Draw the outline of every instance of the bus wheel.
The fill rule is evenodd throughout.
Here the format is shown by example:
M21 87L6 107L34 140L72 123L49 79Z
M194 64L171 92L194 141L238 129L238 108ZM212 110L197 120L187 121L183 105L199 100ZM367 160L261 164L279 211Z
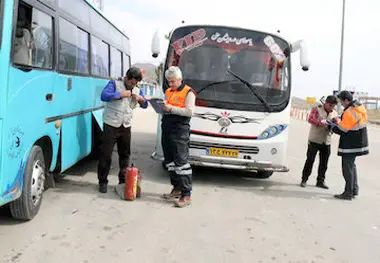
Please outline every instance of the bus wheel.
M44 188L45 176L46 171L44 157L43 152L40 146L34 145L32 149L28 158L25 169L22 192L20 198L11 203L10 206L11 213L14 218L22 220L29 220L33 219L38 212L40 208L42 200Z
M262 179L266 179L270 177L271 175L272 177L273 171L258 171L256 175L255 174L255 178Z

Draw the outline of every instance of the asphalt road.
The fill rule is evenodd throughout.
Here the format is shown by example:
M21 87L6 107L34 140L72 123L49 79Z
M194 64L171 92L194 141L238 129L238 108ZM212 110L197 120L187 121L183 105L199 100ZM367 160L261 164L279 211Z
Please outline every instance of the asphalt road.
M106 195L97 193L96 162L87 158L65 173L68 175L53 189L46 190L39 215L30 222L20 223L13 220L3 208L0 214L0 262L94 263L101 262L258 262L380 262L380 179L380 129L372 126L369 134L371 154L357 160L360 191L360 196L352 201L335 200L332 195L343 191L344 182L341 172L341 159L336 155L337 137L333 139L332 154L327 175L328 190L315 188L317 161L307 188L299 188L302 167L305 160L308 124L302 121L292 120L290 127L289 161L290 173L275 173L271 178L264 180L253 179L242 173L207 169L194 172L193 205L183 209L174 208L171 204L160 199L159 195L170 190L169 180L159 164L150 159L155 142L156 116L150 111L138 111L135 116L133 131L133 160L144 172L143 197L133 202L122 201L111 188ZM114 158L110 179L111 186L117 184L117 159Z

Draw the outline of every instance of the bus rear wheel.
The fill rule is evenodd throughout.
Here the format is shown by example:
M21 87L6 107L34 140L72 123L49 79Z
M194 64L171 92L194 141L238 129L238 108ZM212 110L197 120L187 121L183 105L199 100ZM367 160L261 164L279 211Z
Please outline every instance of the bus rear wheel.
M46 174L45 161L43 151L41 147L35 144L32 149L29 156L26 164L23 182L22 193L20 197L16 200L10 204L10 208L12 216L17 219L22 220L29 220L33 219L38 212L41 206L44 189L45 178Z

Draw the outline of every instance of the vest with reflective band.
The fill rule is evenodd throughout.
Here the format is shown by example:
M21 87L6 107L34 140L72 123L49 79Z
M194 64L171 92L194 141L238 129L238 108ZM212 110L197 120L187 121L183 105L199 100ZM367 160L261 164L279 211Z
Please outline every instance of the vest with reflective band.
M192 88L187 85L183 84L176 90L168 88L165 92L166 103L176 107L185 108L185 104L186 98L189 92L196 92ZM184 128L188 129L191 118L189 117L181 116L168 113L170 114L164 114L162 121L163 128L172 129L170 130Z
M130 128L133 114L133 110L137 107L137 102L133 101L131 97L106 102L103 114L103 122L109 125L117 128L122 126ZM121 92L126 90L125 84L121 81L116 80L115 83L117 92ZM139 93L139 88L134 87L133 91L134 93L137 92ZM134 89L138 89L136 92Z
M327 127L323 126L319 126L311 125L310 127L308 140L315 143L322 144L330 145L331 143L331 133ZM323 105L317 107L319 117L318 118L319 120L328 119L332 119L330 118L334 116L334 113L328 114L325 109Z
M195 92L189 86L185 85L182 85L184 86L180 86L177 90L174 90L170 88L166 90L165 95L166 99L166 103L176 107L185 108L185 103L188 92L190 91Z
M363 105L355 101L354 101L345 109L342 115L341 120L337 128L341 131L341 133L338 150L338 155L351 155L358 156L365 155L369 153L368 141L367 124L368 119L367 115L367 111Z

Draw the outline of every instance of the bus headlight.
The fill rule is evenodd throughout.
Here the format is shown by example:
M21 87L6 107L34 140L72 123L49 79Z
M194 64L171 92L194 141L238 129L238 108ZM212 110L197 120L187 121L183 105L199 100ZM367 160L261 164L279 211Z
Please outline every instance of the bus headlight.
M261 134L261 135L264 139L269 137L270 134L266 131Z
M274 125L269 127L260 134L257 139L259 140L266 139L273 137L279 134L287 128L287 125L285 124L281 124L277 125Z
M277 133L278 129L274 126L270 128L270 133L271 135L275 135Z

